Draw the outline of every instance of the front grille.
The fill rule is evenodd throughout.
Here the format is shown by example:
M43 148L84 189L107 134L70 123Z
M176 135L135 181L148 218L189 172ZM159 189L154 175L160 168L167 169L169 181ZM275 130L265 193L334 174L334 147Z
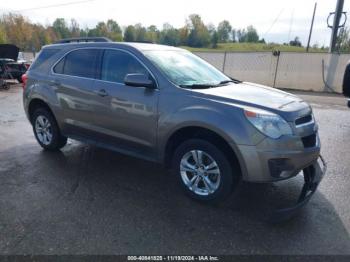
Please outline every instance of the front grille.
M304 116L295 120L295 124L296 126L308 123L312 121L312 115L310 114L311 115Z
M308 136L302 137L302 141L305 148L308 148L316 146L316 134L313 134Z

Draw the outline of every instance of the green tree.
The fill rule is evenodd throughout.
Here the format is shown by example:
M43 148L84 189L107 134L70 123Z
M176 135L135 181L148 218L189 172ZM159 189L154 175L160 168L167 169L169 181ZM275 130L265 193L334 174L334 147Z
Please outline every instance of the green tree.
M188 38L188 45L192 47L204 47L209 45L210 41L210 36L209 32L207 28L204 24L200 16L196 14L193 14L189 16L188 25L190 32Z
M247 27L246 40L246 42L251 42L255 43L259 41L259 36L256 29L251 25Z
M253 26L249 26L245 29L241 29L237 30L237 37L239 42L248 42L255 43L259 42L259 36L256 29Z
M237 34L238 42L247 42L246 37L246 33L245 29L239 29L238 31L237 29Z
M67 25L67 23L64 18L56 18L56 19L53 23L52 27L54 31L59 39L68 38L71 36L70 31Z
M75 19L71 19L70 28L69 26L70 36L73 37L79 37L80 35L80 28L78 23Z
M122 36L122 31L118 23L115 21L111 19L109 19L106 24L107 30L107 37L114 41L122 41L123 37Z
M32 27L33 31L31 40L31 44L30 44L33 50L33 47L36 51L40 50L43 45L51 44L52 42L52 41L47 33L47 29L41 25L39 24L33 24Z
M160 36L160 32L155 25L152 25L147 28L146 36L146 40L153 43L158 43L159 41Z
M183 27L178 30L179 36L179 44L182 45L187 45L188 41L189 29L187 26L185 26Z
M1 20L1 24L2 24L5 31L6 39L8 43L14 44L22 50L28 50L28 51L32 49L32 41L33 27L29 20L23 16L19 14L14 14L10 13L2 16Z
M7 42L7 38L5 29L2 23L0 21L0 44L6 43Z
M217 31L218 37L218 41L221 42L225 43L229 41L230 37L230 35L232 32L232 27L229 22L230 21L224 20L223 21L219 23Z
M80 36L83 37L87 37L89 33L89 29L87 27L84 29L80 29Z
M289 45L294 46L296 46L301 47L302 45L298 36L296 36L294 40L290 41Z
M233 43L237 41L236 40L237 34L236 29L232 29L231 34L231 38Z
M94 37L107 37L108 32L107 28L107 24L106 26L105 22L98 22L96 26L95 27L89 31L89 36Z
M214 31L211 36L211 47L213 48L217 48L218 40L219 39L217 31Z
M132 42L136 41L136 38L135 27L131 25L130 25L128 26L127 26L124 32L124 35L123 40L127 42Z
M146 36L146 28L141 25L143 24L139 23L137 24L136 24L134 28L135 28L135 38L136 42L145 42L147 41Z
M122 41L122 31L120 27L117 22L111 19L108 19L106 23L104 22L98 22L95 28L88 30L88 36L93 37L106 37L114 41Z
M160 43L166 45L176 46L180 45L180 35L179 30L175 29L174 27L167 23L166 22L163 26L163 28L160 35Z

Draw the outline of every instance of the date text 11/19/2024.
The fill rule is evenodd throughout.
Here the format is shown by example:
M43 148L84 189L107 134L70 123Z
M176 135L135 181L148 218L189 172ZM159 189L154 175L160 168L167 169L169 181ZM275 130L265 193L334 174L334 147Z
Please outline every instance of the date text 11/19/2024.
M173 255L171 256L129 256L127 257L128 261L219 261L219 258L216 256L210 256L206 255L200 256L177 256Z

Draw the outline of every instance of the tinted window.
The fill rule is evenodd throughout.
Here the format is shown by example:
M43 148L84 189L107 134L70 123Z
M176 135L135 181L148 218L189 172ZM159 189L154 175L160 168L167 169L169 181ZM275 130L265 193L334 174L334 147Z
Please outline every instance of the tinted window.
M59 74L63 74L63 71L65 59L64 57L63 60L62 58L58 64L57 63L53 70L54 72Z
M63 59L57 64L55 68L55 72L60 73L58 72L63 72L63 74L82 77L90 78L94 78L96 70L96 65L100 51L96 49L82 49L80 50L72 51Z
M148 75L150 74L148 72L142 64L131 55L125 52L114 50L106 50L103 57L102 70L101 75L101 79L103 80L120 83L123 83L126 75L132 73L142 73Z
M61 50L57 49L43 49L38 55L34 62L33 63L30 67L30 70L36 70L43 69L47 68L49 59L51 57L55 54Z

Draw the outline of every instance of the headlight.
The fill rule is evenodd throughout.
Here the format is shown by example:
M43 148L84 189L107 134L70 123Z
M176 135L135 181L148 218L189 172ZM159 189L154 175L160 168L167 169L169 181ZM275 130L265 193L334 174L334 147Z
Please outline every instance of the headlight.
M253 108L244 108L244 113L249 122L253 124L258 130L267 136L276 139L284 135L291 135L292 131L290 125L280 116L271 112L259 109Z

